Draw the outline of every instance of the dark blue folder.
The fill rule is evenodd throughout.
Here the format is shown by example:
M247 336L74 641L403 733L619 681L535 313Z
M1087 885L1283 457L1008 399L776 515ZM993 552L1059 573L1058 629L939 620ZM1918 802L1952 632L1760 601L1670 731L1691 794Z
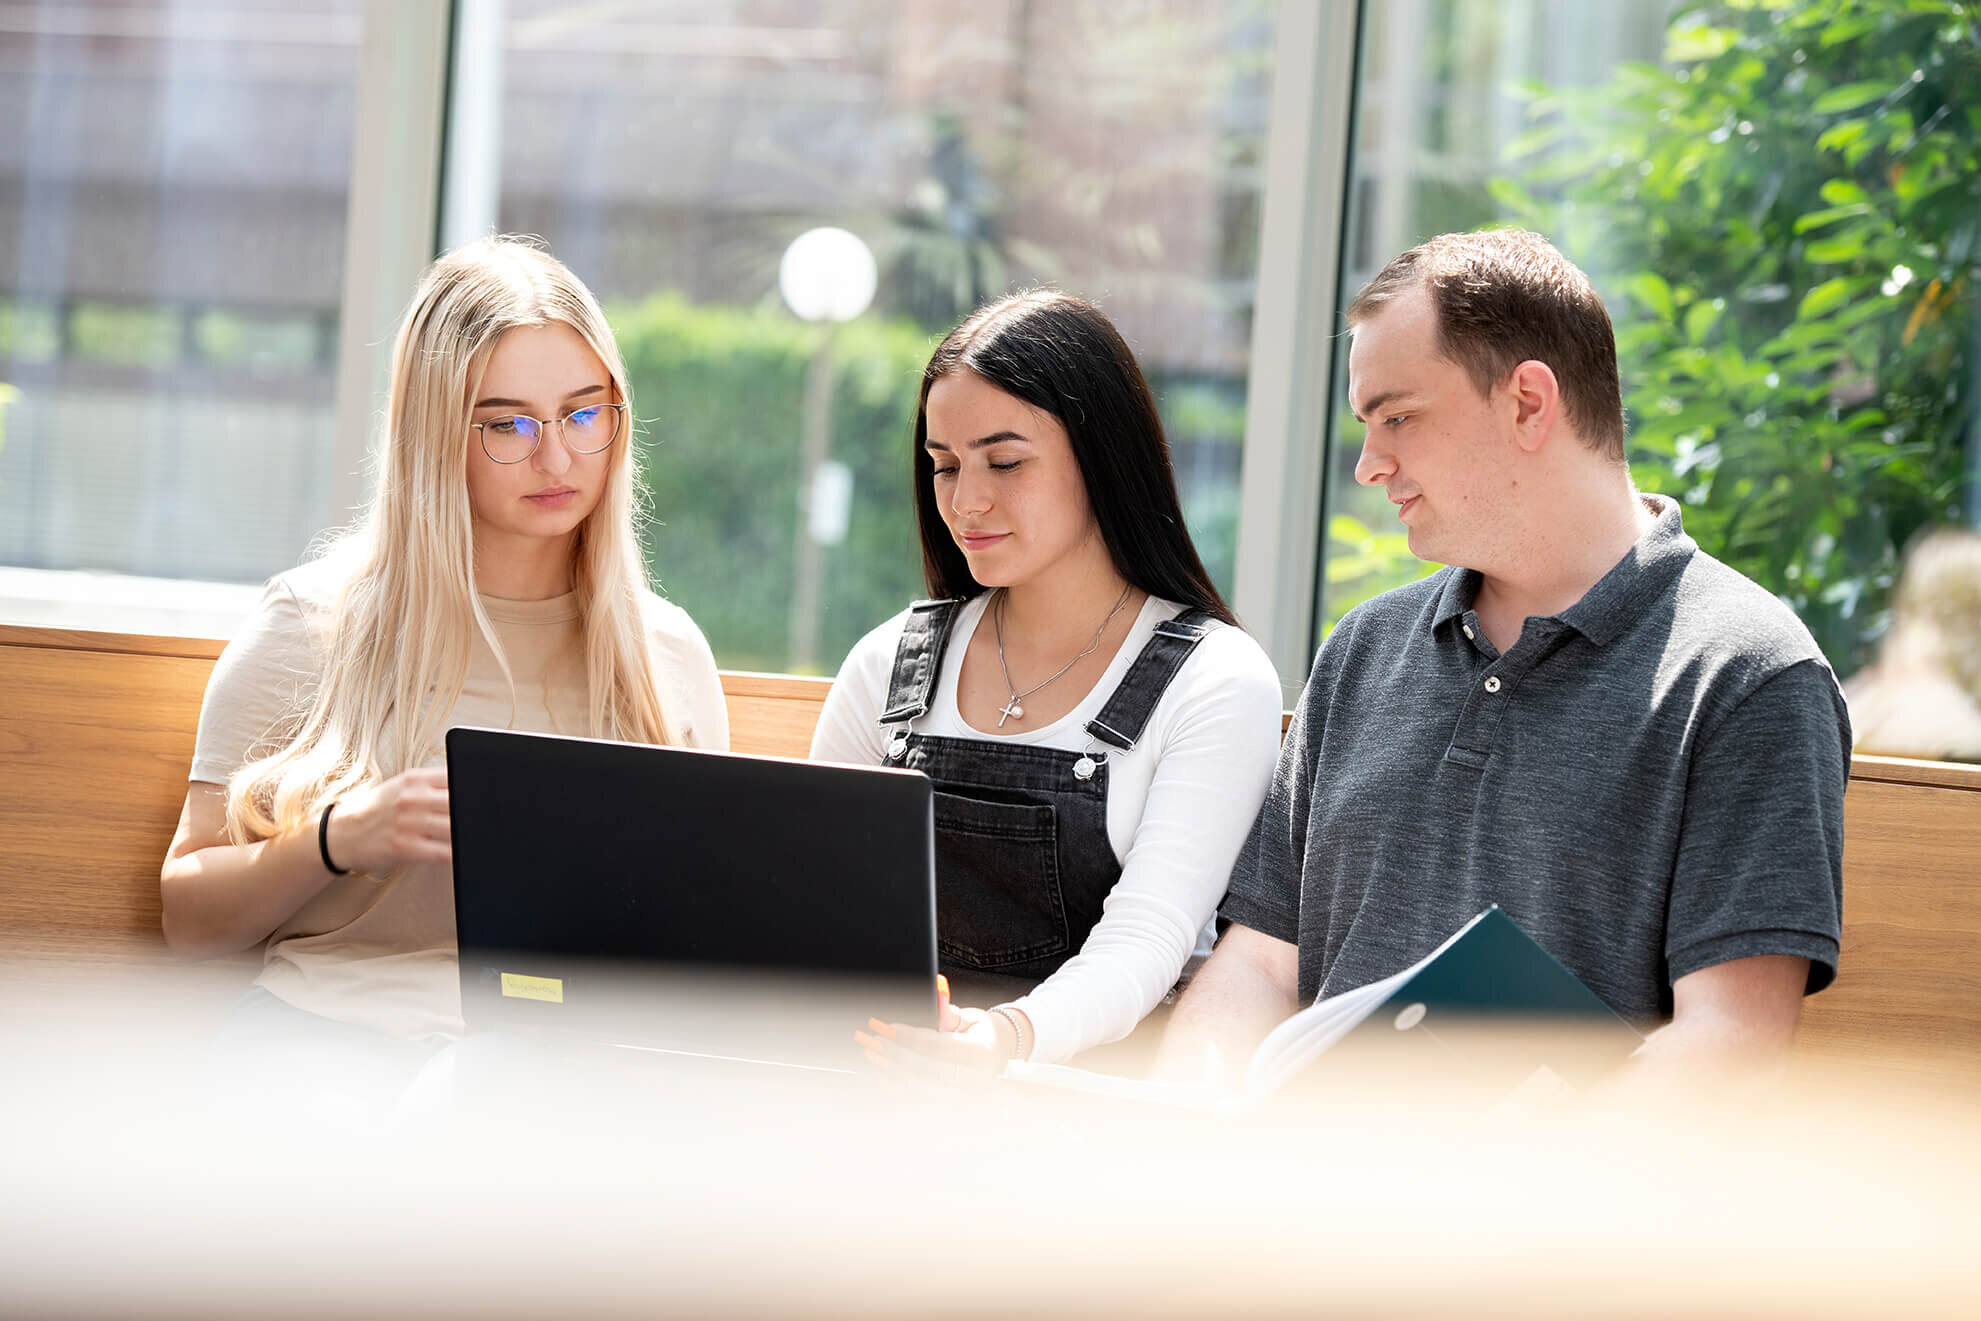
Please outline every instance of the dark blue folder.
M1309 1041L1286 1039L1278 1075L1296 1080L1302 1089L1342 1070L1342 1060L1322 1065L1320 1056L1340 1052L1365 1063L1382 1054L1410 1054L1419 1065L1431 1050L1465 1080L1484 1086L1513 1086L1544 1069L1573 1087L1584 1086L1623 1063L1644 1038L1499 907L1492 904L1422 962L1389 980L1386 993L1366 1007L1351 1005L1358 992L1331 998L1297 1014L1324 1025L1330 1014L1347 1010L1355 1025L1337 1033L1315 1032Z

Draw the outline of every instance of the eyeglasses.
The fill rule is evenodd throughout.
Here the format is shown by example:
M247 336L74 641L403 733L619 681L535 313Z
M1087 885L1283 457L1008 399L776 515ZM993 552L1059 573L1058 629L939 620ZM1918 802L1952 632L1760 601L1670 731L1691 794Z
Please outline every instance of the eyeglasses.
M480 432L482 448L493 462L513 465L533 456L550 421L517 414L471 423ZM617 437L627 405L622 403L602 403L584 406L555 419L565 445L575 453L594 454L609 448Z

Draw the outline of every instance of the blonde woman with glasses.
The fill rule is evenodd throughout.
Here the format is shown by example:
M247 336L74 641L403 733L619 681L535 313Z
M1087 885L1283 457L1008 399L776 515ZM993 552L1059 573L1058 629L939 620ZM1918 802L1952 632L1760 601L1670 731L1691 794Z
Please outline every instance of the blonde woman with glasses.
M263 1073L324 1063L349 1087L392 1089L460 1025L443 731L466 724L721 749L729 742L725 707L710 648L686 614L647 589L637 535L631 404L623 362L595 299L567 268L532 243L497 237L450 251L427 272L399 329L377 482L367 516L317 558L272 580L256 613L219 659L206 691L183 814L161 873L164 934L174 950L200 957L265 944L263 972L228 1027ZM300 1065L281 1054L291 1044L307 1057Z

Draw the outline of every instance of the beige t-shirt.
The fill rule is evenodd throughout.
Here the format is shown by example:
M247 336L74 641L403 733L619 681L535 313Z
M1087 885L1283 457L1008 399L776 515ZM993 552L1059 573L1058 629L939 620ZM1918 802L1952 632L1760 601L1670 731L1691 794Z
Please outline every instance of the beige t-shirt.
M357 873L337 878L270 934L258 984L300 1009L404 1038L460 1034L461 1022L451 868L440 864L414 864L380 878ZM222 653L206 688L189 780L222 785L253 756L273 750L267 741L298 720L319 681L337 580L320 561L272 578L256 612ZM465 686L446 723L583 736L587 719L577 599L569 594L540 602L480 598L507 654L515 680L513 715L510 689L486 643L476 638ZM691 747L724 750L729 745L726 707L710 647L683 610L648 593L644 609L660 698L677 738ZM423 764L444 765L444 748L435 746Z
M1862 753L1924 759L1981 762L1981 707L1952 679L1919 666L1908 671L1875 669L1860 674L1843 686L1850 713L1854 748Z

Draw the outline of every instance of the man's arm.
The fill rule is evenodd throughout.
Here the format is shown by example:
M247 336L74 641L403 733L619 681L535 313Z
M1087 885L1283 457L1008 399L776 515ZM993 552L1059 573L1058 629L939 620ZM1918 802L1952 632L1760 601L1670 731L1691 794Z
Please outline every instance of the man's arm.
M1259 1042L1298 1008L1298 946L1240 924L1230 926L1176 1005L1152 1072L1156 1079L1185 1082L1212 1082L1235 1086L1242 1081L1246 1065Z
M1672 1071L1729 1071L1759 1076L1779 1073L1786 1063L1809 975L1809 959L1786 955L1761 955L1735 959L1682 976L1673 983L1674 1013L1672 1023L1652 1034L1634 1057L1639 1070Z
M1193 978L1172 1013L1151 1073L1154 1078L1173 1082L1239 1084L1257 1043L1298 1008L1299 982L1298 925L1306 860L1306 827L1324 717L1328 647L1324 645L1281 745L1279 760L1249 836L1234 865L1219 918L1228 923L1211 956ZM1345 622L1332 636L1339 639L1350 631Z
M1673 1020L1641 1049L1638 1077L1737 1072L1759 1077L1781 1075L1804 995L1825 988L1835 976L1841 933L1843 815L1850 751L1847 716L1833 676L1819 658L1791 664L1742 697L1703 732L1691 762L1683 825L1667 907L1666 949L1672 978Z

